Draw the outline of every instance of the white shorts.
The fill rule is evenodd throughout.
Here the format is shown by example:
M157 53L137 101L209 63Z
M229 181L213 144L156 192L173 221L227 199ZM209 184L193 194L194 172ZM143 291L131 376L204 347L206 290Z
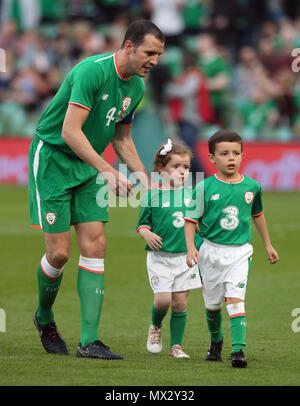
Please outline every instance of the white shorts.
M213 243L205 239L199 250L200 259L199 267L203 285L203 293L205 304L208 309L210 305L222 305L224 298L233 297L244 300L246 292L246 288L253 250L252 245L248 243L241 245L222 245Z
M191 290L199 288L202 286L199 273L198 264L191 268L188 267L186 263L186 254L177 254L160 251L158 252L150 251L147 255L147 266L150 285L154 293L165 292L175 292Z

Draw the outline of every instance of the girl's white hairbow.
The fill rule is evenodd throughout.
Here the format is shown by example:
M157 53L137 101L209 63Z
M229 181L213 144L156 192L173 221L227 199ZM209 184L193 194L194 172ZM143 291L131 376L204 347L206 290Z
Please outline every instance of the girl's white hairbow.
M171 139L168 139L167 145L166 143L163 148L160 152L160 155L168 155L166 154L172 150L172 143Z

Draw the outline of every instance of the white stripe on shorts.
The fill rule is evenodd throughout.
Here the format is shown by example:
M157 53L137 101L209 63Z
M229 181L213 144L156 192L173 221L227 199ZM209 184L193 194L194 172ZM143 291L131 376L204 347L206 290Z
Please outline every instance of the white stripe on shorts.
M42 229L41 209L40 204L40 196L38 191L37 182L37 176L39 164L39 156L40 150L43 145L43 141L41 140L40 140L34 156L34 160L33 167L34 175L36 190L36 195L38 211L39 220L39 224Z

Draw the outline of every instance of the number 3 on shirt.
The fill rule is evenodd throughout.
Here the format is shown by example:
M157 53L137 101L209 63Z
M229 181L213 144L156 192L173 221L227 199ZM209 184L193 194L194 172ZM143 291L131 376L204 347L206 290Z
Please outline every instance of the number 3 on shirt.
M235 206L228 206L221 211L226 214L226 217L222 218L220 222L221 227L225 230L234 230L238 227L239 223L239 221L238 217L239 211L237 207Z
M173 225L177 228L183 227L185 222L184 219L184 217L183 212L179 211L172 213L173 218L174 217L176 217L177 218L173 221Z

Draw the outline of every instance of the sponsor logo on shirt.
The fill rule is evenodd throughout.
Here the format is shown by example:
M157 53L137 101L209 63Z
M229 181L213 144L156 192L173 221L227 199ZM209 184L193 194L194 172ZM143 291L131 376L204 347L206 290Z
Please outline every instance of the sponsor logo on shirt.
M215 194L211 195L210 201L211 200L218 200L220 196L220 194Z
M102 100L106 101L108 99L109 95L107 94L103 94L101 98Z

